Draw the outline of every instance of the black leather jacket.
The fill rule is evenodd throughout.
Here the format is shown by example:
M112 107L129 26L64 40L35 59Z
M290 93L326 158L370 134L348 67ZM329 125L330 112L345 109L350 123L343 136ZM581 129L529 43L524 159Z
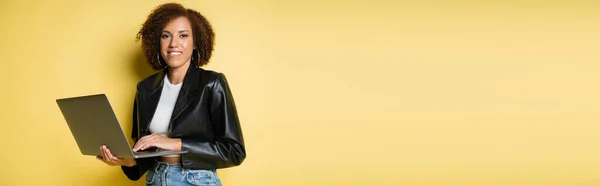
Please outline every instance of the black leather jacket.
M231 167L240 165L244 160L246 155L243 137L233 97L224 74L203 69L190 64L174 108L169 128L170 138L180 138L182 142L182 150L187 150L188 154L182 154L182 167L190 169L215 169ZM164 77L167 71L163 70L138 83L133 115L132 139L136 142L143 136L150 134L149 125L153 116L161 95ZM130 180L139 180L148 170L154 166L155 158L136 159L136 167L122 167L123 172Z

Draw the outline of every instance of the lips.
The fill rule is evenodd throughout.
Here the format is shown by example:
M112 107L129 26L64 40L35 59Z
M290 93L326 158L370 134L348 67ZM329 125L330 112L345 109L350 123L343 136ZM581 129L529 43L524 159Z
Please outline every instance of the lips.
M177 57L181 56L182 52L178 51L171 51L167 52L167 55L170 57Z

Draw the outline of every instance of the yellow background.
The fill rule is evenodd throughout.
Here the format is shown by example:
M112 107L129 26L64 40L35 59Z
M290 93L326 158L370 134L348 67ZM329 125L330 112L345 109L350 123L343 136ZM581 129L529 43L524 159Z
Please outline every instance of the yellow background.
M600 106L600 50L600 3L592 1L382 1L266 1L190 1L181 2L205 14L217 31L216 49L210 65L205 68L224 72L229 78L243 124L248 156L242 166L218 171L225 185L245 186L366 185L457 186L538 186L565 185L591 186L600 184L599 116ZM130 133L131 105L136 82L151 73L134 38L140 26L152 8L165 1L4 1L0 2L1 112L0 185L144 185L143 181L133 182L126 179L119 168L106 166L92 157L81 155L55 102L57 98L99 93L107 94L124 129Z

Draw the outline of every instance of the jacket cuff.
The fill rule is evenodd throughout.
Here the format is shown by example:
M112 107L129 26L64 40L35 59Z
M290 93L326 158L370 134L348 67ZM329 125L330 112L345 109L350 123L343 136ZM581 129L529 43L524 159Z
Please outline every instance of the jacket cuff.
M130 180L135 181L139 180L144 174L154 166L154 158L142 158L140 159L136 159L136 164L138 164L132 167L122 166L121 165L122 170L124 173Z

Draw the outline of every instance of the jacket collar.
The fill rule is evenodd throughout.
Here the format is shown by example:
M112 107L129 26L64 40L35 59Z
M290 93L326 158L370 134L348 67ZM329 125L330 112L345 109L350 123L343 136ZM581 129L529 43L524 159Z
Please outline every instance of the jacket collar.
M171 118L169 128L169 132L171 132L171 129L176 127L177 123L176 120L183 111L192 103L193 99L191 92L197 90L198 86L199 75L197 71L199 68L192 64L190 64L183 81L183 84L176 101ZM168 69L166 68L157 73L157 74L148 85L147 87L150 93L143 98L149 108L145 109L149 112L146 114L146 130L148 130L151 121L154 116L157 106L161 96L163 85L164 87L164 78L168 73Z
M198 74L196 71L200 69L192 64L191 63L187 70L186 74L184 78L182 87L181 91L185 91L187 92L195 90L198 88ZM152 80L151 83L147 84L147 90L152 94L156 93L157 91L161 91L164 84L164 81L163 81L165 77L168 73L168 68L165 68L157 73Z

